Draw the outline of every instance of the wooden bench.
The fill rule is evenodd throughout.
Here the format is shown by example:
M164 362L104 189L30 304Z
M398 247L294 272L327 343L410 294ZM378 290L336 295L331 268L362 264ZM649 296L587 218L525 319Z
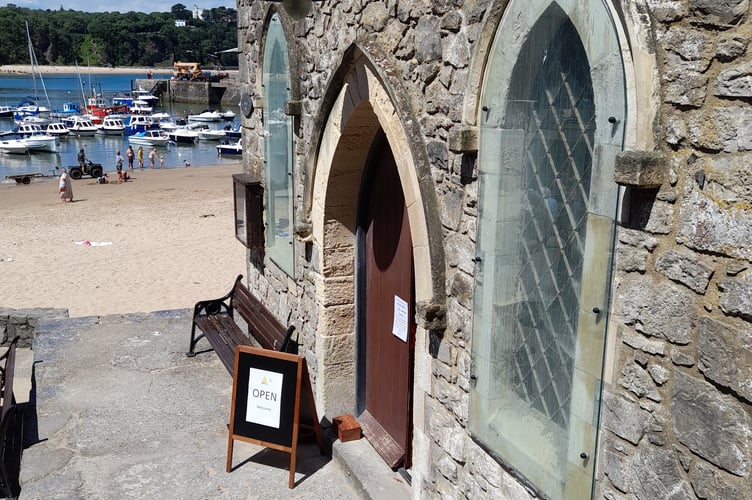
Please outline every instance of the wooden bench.
M2 400L0 404L0 495L7 497L17 497L20 493L20 488L18 478L20 467L23 433L23 417L17 406L13 391L13 384L16 354L16 349L20 336L16 336L11 342L4 354L0 358L0 396Z
M217 299L199 301L194 308L189 351L185 354L190 357L196 356L196 345L200 339L205 337L228 371L232 376L234 369L235 348L239 345L253 345L249 335L263 348L283 352L288 352L295 327L282 325L272 314L248 289L242 282L243 275L239 275L229 293ZM248 326L248 335L242 329L235 321L235 313L239 314ZM197 336L196 328L202 332Z

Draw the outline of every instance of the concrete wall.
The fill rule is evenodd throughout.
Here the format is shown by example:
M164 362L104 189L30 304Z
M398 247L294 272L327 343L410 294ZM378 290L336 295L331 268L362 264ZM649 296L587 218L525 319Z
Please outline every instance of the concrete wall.
M138 88L151 91L165 102L171 102L192 103L208 105L229 105L238 106L240 99L240 89L235 79L215 83L205 82L191 82L162 79L137 79L134 84Z
M603 400L596 492L596 498L752 498L752 329L752 270L752 193L750 177L752 72L748 50L750 27L748 0L620 1L612 8L622 37L629 84L629 126L626 150L663 153L658 188L635 184L625 188L615 263ZM315 4L307 18L295 22L280 10L290 45L294 87L291 91L299 109L295 169L298 212L295 277L287 276L269 260L249 267L249 285L281 319L297 325L314 384L325 384L324 369L332 350L318 345L338 323L317 294L329 272L325 253L333 251L312 230L309 207L325 201L313 198L325 120L332 106L330 89L342 83L360 51L379 67L386 91L396 110L393 120L408 131L408 152L425 171L418 180L427 182L433 193L429 198L422 183L423 214L439 214L428 245L438 233L443 257L430 285L444 293L418 309L421 339L416 349L416 374L413 494L425 498L530 498L536 495L469 437L468 430L474 264L478 202L474 127L484 62L507 1L454 2L329 0ZM240 89L262 97L259 66L265 23L277 3L239 0ZM259 110L244 121L244 170L263 177L264 130ZM326 388L316 387L317 399L327 416ZM340 323L352 329L349 316Z

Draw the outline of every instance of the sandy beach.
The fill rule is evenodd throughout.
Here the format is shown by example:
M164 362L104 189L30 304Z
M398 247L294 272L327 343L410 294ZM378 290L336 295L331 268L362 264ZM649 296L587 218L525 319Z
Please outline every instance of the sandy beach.
M234 236L231 175L243 169L238 165L135 171L131 182L100 185L88 178L73 181L74 203L63 203L58 199L57 179L35 181L28 185L1 182L0 190L0 307L20 308L39 307L68 308L70 316L114 314L192 307L197 300L219 297L229 290L237 274L245 274L245 248Z

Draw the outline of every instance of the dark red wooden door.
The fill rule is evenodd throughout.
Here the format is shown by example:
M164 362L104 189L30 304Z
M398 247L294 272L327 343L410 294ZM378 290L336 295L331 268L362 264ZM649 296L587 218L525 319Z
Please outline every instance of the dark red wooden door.
M365 225L365 332L365 364L364 411L359 418L367 438L390 466L410 465L410 444L412 436L411 406L414 334L414 305L412 244L406 206L394 158L385 140L381 149L373 158L367 217ZM395 315L404 328L397 328L398 333L407 332L406 341L394 333Z

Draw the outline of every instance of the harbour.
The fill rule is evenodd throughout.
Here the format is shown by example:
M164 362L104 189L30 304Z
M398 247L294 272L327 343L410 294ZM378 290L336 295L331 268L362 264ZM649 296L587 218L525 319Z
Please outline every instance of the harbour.
M150 90L161 85L167 87L169 73L162 78L150 78L145 68L143 73L110 73L104 74L58 73L45 74L42 78L29 74L0 74L0 106L16 107L19 103L35 96L39 105L49 106L53 110L63 109L64 103L78 103L95 94L108 103L114 98L127 95L134 89ZM105 172L115 171L115 157L118 150L124 155L129 143L128 134L111 135L102 133L87 134L72 132L68 135L57 137L56 152L35 151L25 154L0 153L0 182L14 182L8 176L30 175L29 179L58 175L61 168L77 164L77 154L82 148L93 163L101 164ZM219 140L197 140L189 143L170 141L157 151L164 160L164 168L220 165L239 162L239 155L218 155ZM176 96L173 88L169 97L163 94L151 112L167 116L174 122L183 123L190 115L198 115L209 109L237 116L239 112L238 102L214 105L189 97ZM238 129L238 122L223 119L202 124L202 128L211 130ZM0 133L17 130L17 123L11 118L0 118ZM232 87L229 81L223 84L204 82L176 82L186 85L204 88L209 85L226 85ZM237 139L228 139L223 142L236 143ZM196 95L207 92L199 91Z

